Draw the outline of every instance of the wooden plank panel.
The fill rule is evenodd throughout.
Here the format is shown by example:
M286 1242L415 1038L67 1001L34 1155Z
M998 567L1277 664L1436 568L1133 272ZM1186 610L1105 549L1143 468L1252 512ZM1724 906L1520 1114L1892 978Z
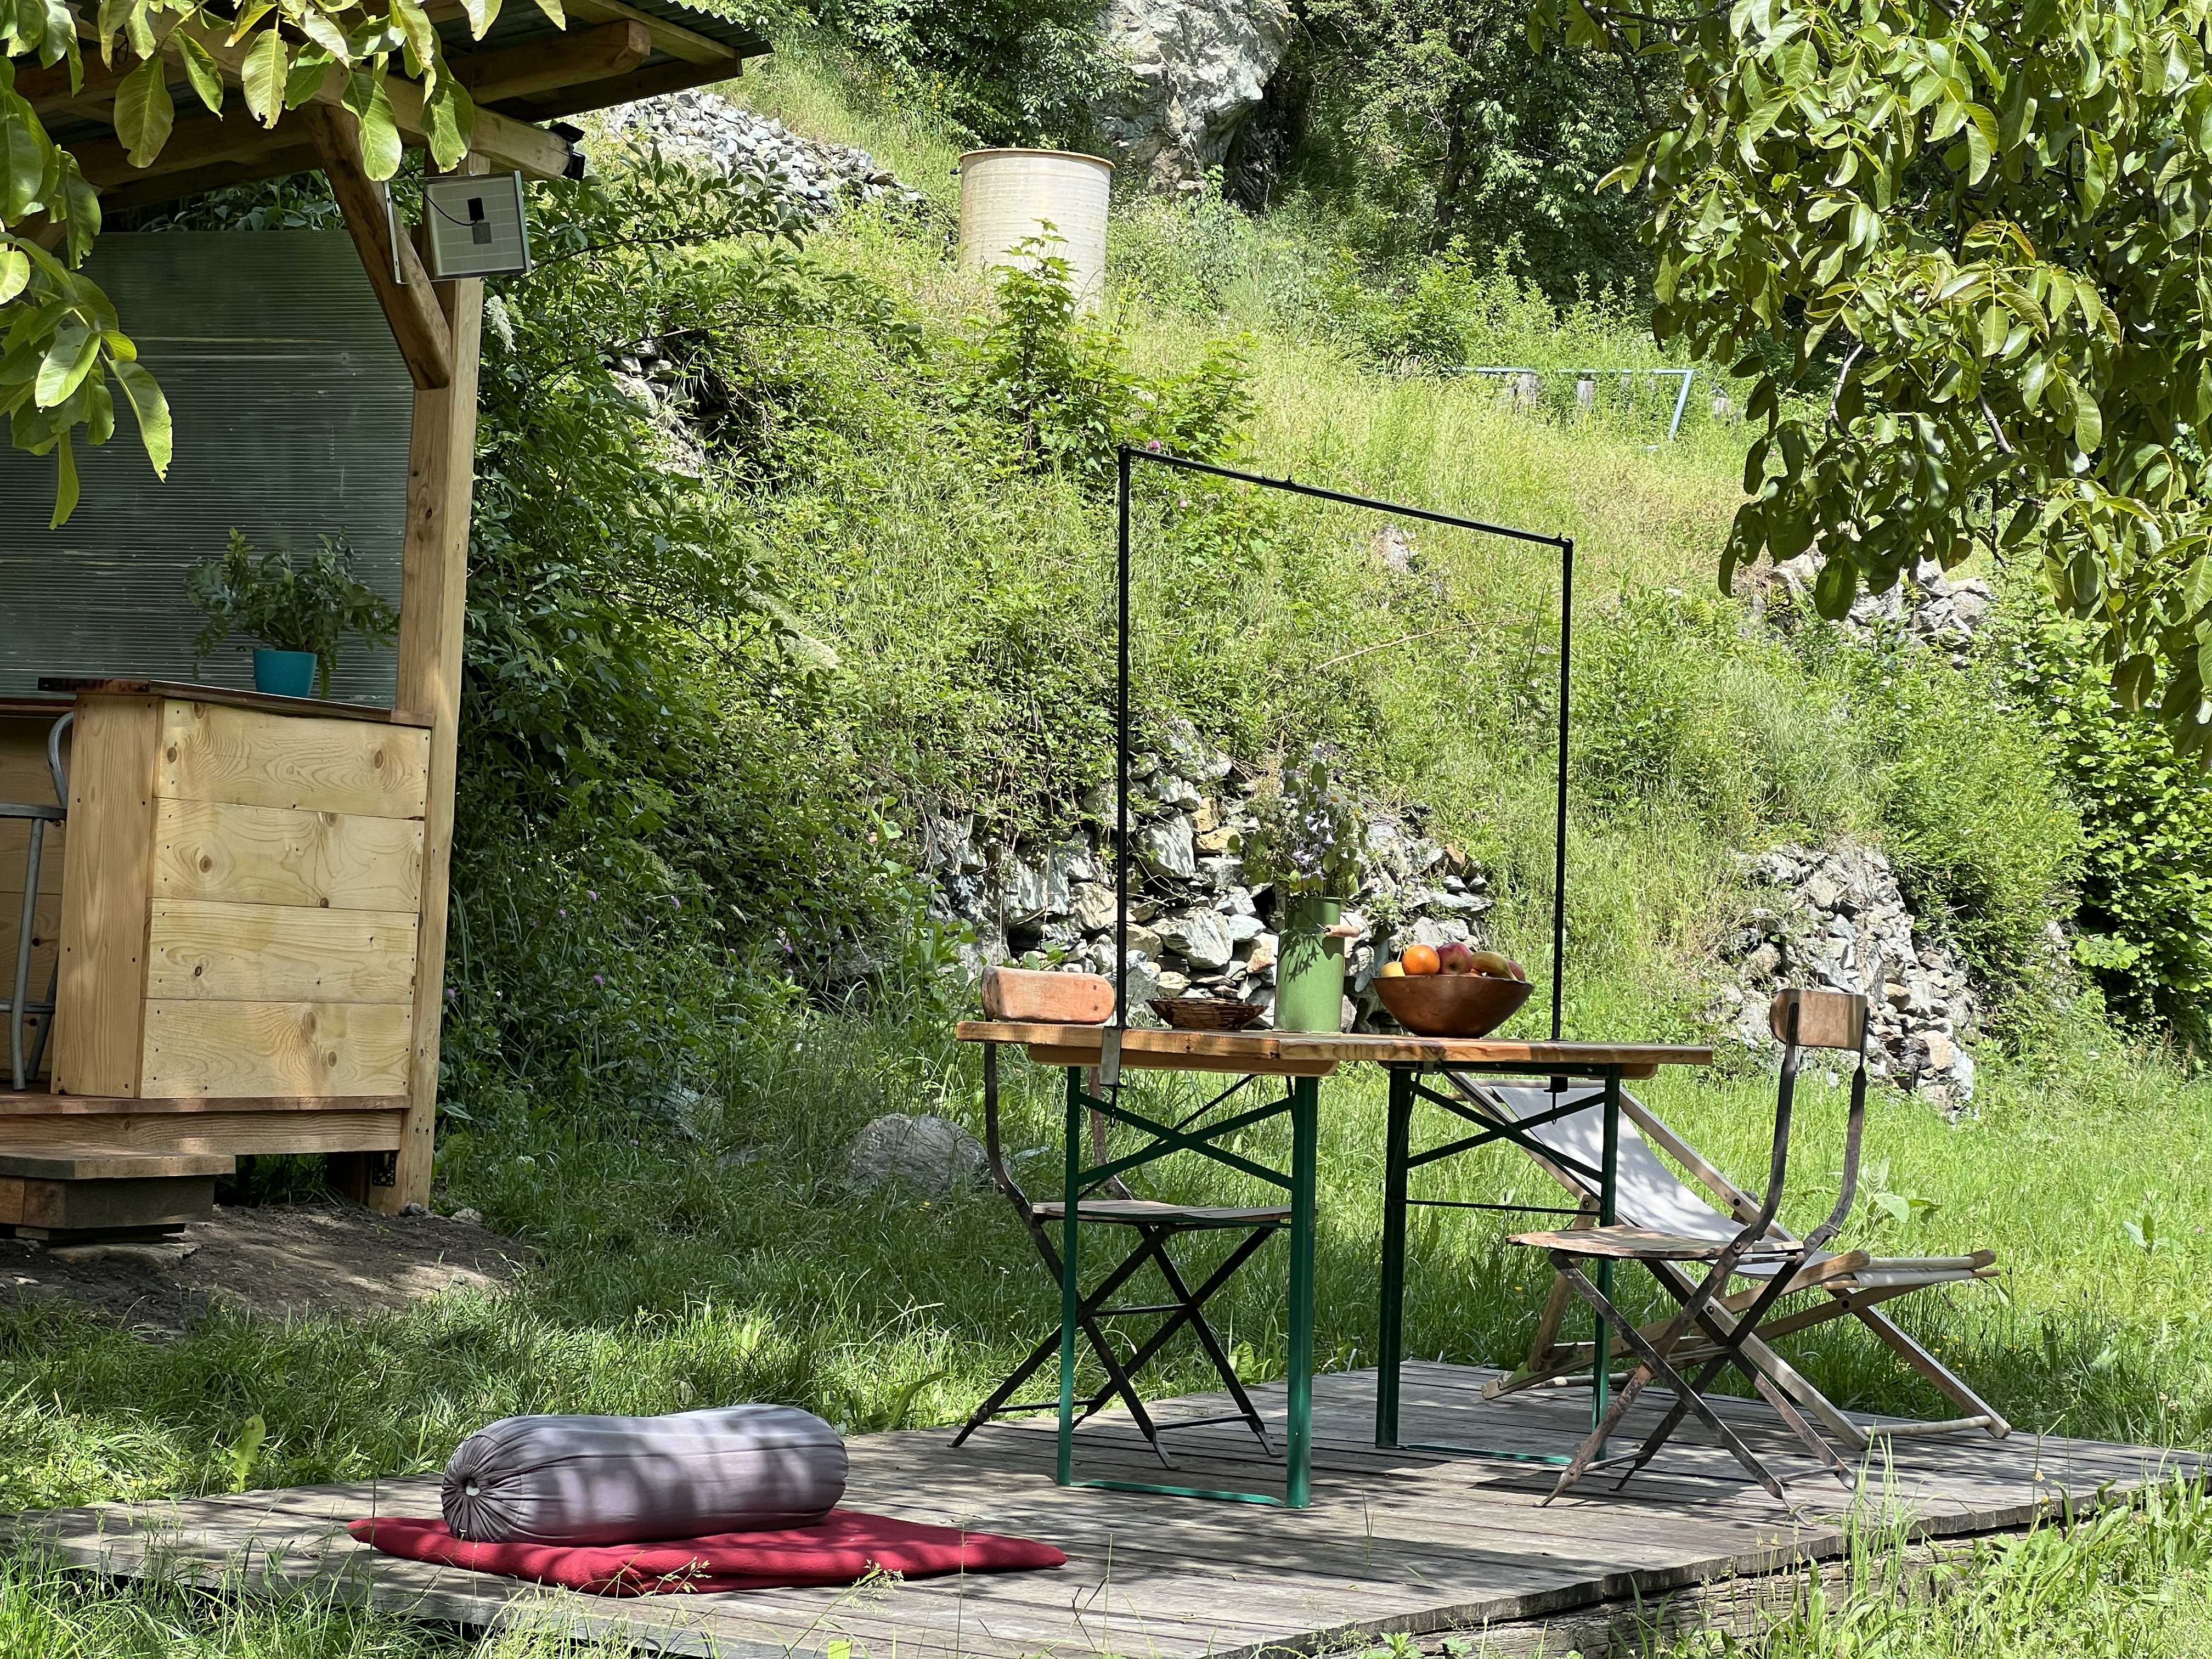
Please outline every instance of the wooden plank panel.
M80 698L74 727L70 809L73 823L64 872L61 968L53 1073L58 1085L69 1092L137 1096L144 1012L143 958L153 834L152 794L162 705L152 699L96 696Z
M214 802L163 800L157 806L153 889L155 900L221 900L241 904L316 907L336 910L416 911L420 900L423 825L421 820L295 811Z
M0 884L14 890L20 900L32 826L30 822L23 819L0 819ZM58 896L62 890L66 860L66 823L47 822L42 839L39 888L42 893ZM14 799L6 796L4 789L0 789L0 797Z
M405 1114L404 1108L364 1109L357 1110L322 1110L300 1113L206 1111L186 1114L149 1113L103 1115L72 1121L68 1128L71 1143L91 1150L166 1154L264 1154L395 1150L399 1145ZM52 1121L0 1115L0 1148L50 1146L54 1134Z
M154 1001L199 1000L362 1004L412 1003L417 922L411 912L348 910L214 902L156 900L151 910L148 951L147 996Z
M42 890L34 909L29 994L33 999L44 999L56 961L63 902L59 890L45 890L43 880ZM0 998L6 998L11 982L21 917L22 895L20 887L0 886Z
M388 1095L406 1087L412 1005L232 1001L149 1001L146 1005L142 1095L159 1097L282 1094L329 1096Z
M401 818L420 817L425 807L428 734L420 729L315 718L297 718L257 710L178 700L163 704L160 756L154 789L162 798Z

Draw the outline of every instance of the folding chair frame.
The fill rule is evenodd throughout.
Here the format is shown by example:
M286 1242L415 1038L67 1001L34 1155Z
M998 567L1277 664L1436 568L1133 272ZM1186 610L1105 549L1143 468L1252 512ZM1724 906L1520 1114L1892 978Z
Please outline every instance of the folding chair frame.
M1793 1275L1784 1297L1820 1292L1826 1300L1764 1322L1741 1344L1748 1357L1836 1440L1856 1454L1869 1449L1875 1436L1929 1435L1978 1429L2000 1440L2012 1431L2006 1418L1880 1309L1881 1304L1938 1285L1966 1282L1987 1271L1994 1257L1985 1251L1896 1282L1856 1288L1848 1272L1825 1273L1818 1267ZM1966 1414L1941 1421L1869 1429L1846 1414L1769 1346L1773 1340L1848 1316L1856 1319ZM1485 1384L1484 1397L1493 1400L1526 1389L1582 1380L1589 1371L1592 1351L1588 1344L1562 1347L1555 1341L1562 1310L1576 1295L1563 1278L1556 1279L1527 1360L1518 1373ZM1756 1215L1760 1206L1641 1102L1624 1095L1621 1109L1648 1142L1679 1164L1739 1223ZM1585 1192L1586 1183L1547 1147L1522 1142L1534 1161L1571 1194ZM1710 1317L1731 1328L1742 1317L1756 1293L1748 1291L1717 1300ZM1690 1293L1692 1281L1665 1263L1645 1263L1678 1304ZM1479 1091L1463 1078L1445 1073L1478 1112L1483 1109ZM1777 1222L1769 1226L1769 1237L1788 1242L1793 1237ZM1703 1357L1694 1351L1675 1356L1686 1364ZM1900 1261L1895 1269L1907 1275L1917 1264Z
M1164 1468L1174 1468L1160 1439L1162 1432L1229 1422L1243 1422L1271 1457L1274 1451L1265 1425L1203 1309L1270 1237L1290 1224L1285 1215L1265 1220L1208 1218L1201 1214L1155 1219L1083 1217L1087 1224L1127 1227L1139 1235L1139 1246L1086 1292L1075 1291L1066 1323L1080 1328L1108 1379L1103 1388L1078 1401L1062 1396L1016 1403L1012 1396L1043 1366L1063 1353L1062 1332L1047 1335L967 1420L951 1443L957 1448L984 1423L1005 1415L1047 1410L1069 1413L1071 1429L1118 1397ZM1159 1424L1147 1411L1133 1383L1134 1376L1187 1327L1204 1348L1237 1408L1230 1413ZM1065 1204L1041 1211L1022 1189L1003 1156L999 1126L997 1044L984 1051L987 1158L994 1180L1015 1209L1046 1267L1066 1292L1073 1282L1049 1229L1064 1219ZM1242 1231L1247 1234L1194 1291L1168 1249L1169 1242L1185 1234ZM1124 1361L1117 1359L1103 1321L1121 1316L1160 1316L1161 1322ZM1116 1306L1111 1299L1149 1263L1158 1270L1170 1300ZM1143 1156L1102 1162L1082 1185L1085 1194L1105 1189L1120 1200L1131 1197L1119 1174L1149 1159ZM1212 1099L1166 1133L1181 1139L1189 1125L1238 1092L1249 1078ZM1279 1109L1243 1114L1205 1133L1206 1141ZM1120 1116L1108 1103L1091 1098L1071 1073L1071 1126L1076 1097Z

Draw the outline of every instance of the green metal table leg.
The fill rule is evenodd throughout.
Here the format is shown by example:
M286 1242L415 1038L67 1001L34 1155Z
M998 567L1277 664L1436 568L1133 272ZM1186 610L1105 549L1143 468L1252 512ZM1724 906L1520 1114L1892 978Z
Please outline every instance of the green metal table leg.
M1380 1449L1397 1448L1403 1329L1403 1297L1410 1127L1414 1102L1413 1073L1409 1067L1389 1067L1378 1332L1376 1443Z
M1062 1232L1062 1292L1056 1479L1061 1487L1073 1485L1073 1437L1077 1328L1079 1305L1078 1201L1082 1160L1083 1095L1081 1070L1070 1066L1066 1081L1063 1194L1065 1204Z
M1605 1072L1598 1222L1602 1226L1613 1225L1616 1220L1617 1176L1620 1103L1620 1076L1618 1067ZM1601 1316L1595 1319L1592 1427L1601 1422L1609 1406L1610 1328ZM1602 1258L1597 1263L1597 1288L1609 1302L1613 1294L1613 1263ZM1598 1457L1605 1456L1605 1447L1600 1445Z
M1303 1510L1311 1504L1311 1483L1318 1112L1319 1081L1310 1077L1291 1080L1292 1163L1289 1356L1288 1359L1285 1506Z

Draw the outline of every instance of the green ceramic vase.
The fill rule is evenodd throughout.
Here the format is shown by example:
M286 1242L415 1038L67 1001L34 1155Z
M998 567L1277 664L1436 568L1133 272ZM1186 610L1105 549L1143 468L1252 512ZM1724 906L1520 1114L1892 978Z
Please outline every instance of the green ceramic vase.
M1343 900L1311 896L1291 900L1279 939L1273 1021L1278 1030L1334 1033L1340 1030L1346 965L1346 941L1327 931L1341 919Z

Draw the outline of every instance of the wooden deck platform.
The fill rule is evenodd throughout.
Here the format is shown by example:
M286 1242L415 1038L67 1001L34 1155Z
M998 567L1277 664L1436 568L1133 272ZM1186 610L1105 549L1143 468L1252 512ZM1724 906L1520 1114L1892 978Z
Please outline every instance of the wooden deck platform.
M18 1535L43 1535L63 1558L128 1577L157 1568L247 1589L334 1589L422 1616L483 1627L524 1625L623 1636L646 1650L751 1659L828 1652L836 1643L871 1659L1083 1654L1216 1659L1343 1645L1363 1633L1483 1632L1492 1654L1596 1652L1639 1619L1741 1620L1775 1578L1841 1553L1846 1498L1756 1401L1729 1405L1729 1419L1790 1482L1803 1510L1793 1517L1750 1482L1719 1446L1687 1431L1623 1493L1595 1477L1555 1505L1539 1506L1553 1478L1543 1466L1379 1451L1371 1444L1372 1371L1319 1379L1315 1507L1304 1511L1053 1485L1053 1440L1047 1425L992 1427L956 1452L948 1429L878 1434L854 1440L848 1507L1049 1540L1072 1558L1058 1571L869 1586L612 1601L402 1562L354 1544L341 1525L368 1512L436 1515L436 1477L21 1516ZM2194 1455L2017 1433L2001 1444L1977 1433L1880 1441L1857 1512L1939 1539L2019 1527L2059 1504L2117 1501L2149 1479L2198 1470ZM1402 1420L1407 1438L1536 1452L1571 1450L1588 1397L1564 1392L1484 1403L1480 1370L1419 1364L1407 1367ZM1253 1486L1280 1476L1243 1429L1224 1425L1174 1436L1179 1480L1202 1486ZM1162 1472L1126 1419L1103 1416L1081 1435L1079 1475L1157 1481ZM1162 1420L1212 1414L1218 1395L1165 1403ZM1254 1394L1279 1421L1279 1386Z

